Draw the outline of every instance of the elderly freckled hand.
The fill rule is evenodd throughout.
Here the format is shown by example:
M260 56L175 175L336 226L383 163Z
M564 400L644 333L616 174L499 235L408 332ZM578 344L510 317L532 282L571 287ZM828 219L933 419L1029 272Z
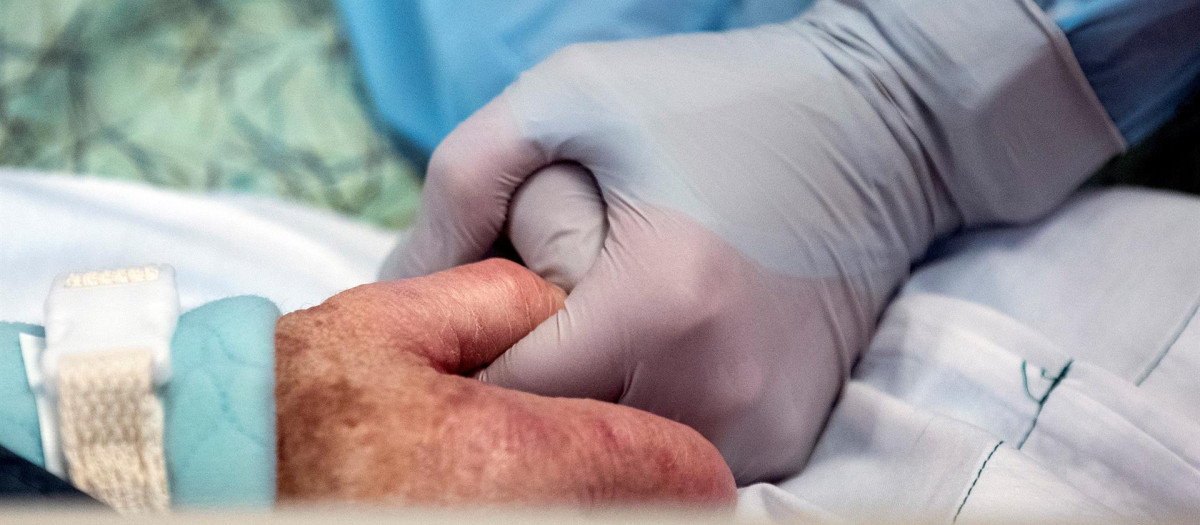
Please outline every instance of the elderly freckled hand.
M689 427L631 408L589 400L539 397L482 383L466 375L486 365L562 306L563 292L512 262L489 260L425 277L367 285L341 293L317 307L282 317L276 327L276 396L278 415L278 486L281 501L320 500L393 501L417 504L498 504L597 505L638 502L681 503L714 506L732 503L735 495L732 474L714 447Z

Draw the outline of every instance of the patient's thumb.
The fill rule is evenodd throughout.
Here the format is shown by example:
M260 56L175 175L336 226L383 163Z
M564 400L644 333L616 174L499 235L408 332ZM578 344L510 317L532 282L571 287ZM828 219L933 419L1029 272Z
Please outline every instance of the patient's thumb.
M458 267L413 281L419 288L424 304L409 305L426 317L423 326L440 327L437 344L428 349L432 362L444 372L458 374L469 373L489 363L561 308L566 294L562 290L515 263L502 259L490 259L481 262Z
M587 398L616 402L622 393L626 368L616 331L605 308L595 307L596 303L589 300L588 290L577 288L566 300L565 307L540 325L532 332L475 376L482 381L499 386L545 396Z

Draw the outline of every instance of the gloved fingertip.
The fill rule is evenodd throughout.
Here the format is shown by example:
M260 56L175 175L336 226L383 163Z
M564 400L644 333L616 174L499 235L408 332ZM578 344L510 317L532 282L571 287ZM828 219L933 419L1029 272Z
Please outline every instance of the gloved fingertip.
M530 177L514 194L506 224L507 232L513 246L530 269L557 286L569 291L582 279L600 254L607 234L607 220L604 203L600 191L590 173L580 165L571 163L555 163L541 169Z
M436 239L447 237L433 232L425 221L420 221L411 231L401 234L393 248L383 261L379 273L380 280L394 280L420 277L448 269L467 262L462 253L469 250L469 247L457 246L450 241L437 242Z
M476 371L472 375L473 378L481 382L505 388L511 388L513 387L502 380L503 374L498 373L494 368L496 362L500 361L504 357L502 356L493 363Z

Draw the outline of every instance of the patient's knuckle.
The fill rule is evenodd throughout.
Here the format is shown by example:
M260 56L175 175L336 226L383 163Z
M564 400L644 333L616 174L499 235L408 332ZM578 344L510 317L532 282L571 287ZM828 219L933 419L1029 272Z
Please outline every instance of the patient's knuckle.
M519 297L536 296L542 290L543 286L540 278L524 267L512 261L497 258L488 261L491 265L491 269L495 271L497 277L502 280L506 288Z
M539 277L518 264L504 259L493 258L474 265L472 269L485 287L487 300L502 304L508 304L515 313L524 314L546 296Z
M503 258L490 258L468 267L472 274L482 282L501 287L508 293L517 293L537 285L536 276L519 264Z
M524 267L512 261L498 257L496 258L490 258L478 263L478 268L483 272L510 279L515 283L518 282L521 277L528 272Z

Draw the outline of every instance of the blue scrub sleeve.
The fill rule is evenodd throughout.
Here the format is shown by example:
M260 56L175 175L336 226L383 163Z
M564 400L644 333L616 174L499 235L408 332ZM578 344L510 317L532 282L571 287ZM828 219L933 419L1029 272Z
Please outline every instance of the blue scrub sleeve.
M497 95L523 71L530 68L560 48L575 42L617 40L752 26L792 19L806 9L814 0L619 0L587 1L537 0L399 0L338 0L344 25L358 60L365 87L380 121L428 154L460 122Z
M345 28L358 58L366 89L381 122L427 154L461 121L502 91L517 75L568 44L584 41L629 39L688 32L732 29L788 20L807 10L814 0L609 0L602 2L547 0L457 0L339 0ZM1139 142L1167 121L1198 83L1200 68L1200 0L1034 0L1062 28L1091 86L1128 143Z
M1128 143L1132 145L1143 140L1169 120L1177 109L1200 84L1200 0L1037 0L1038 4L1063 30L1084 73L1100 101Z

